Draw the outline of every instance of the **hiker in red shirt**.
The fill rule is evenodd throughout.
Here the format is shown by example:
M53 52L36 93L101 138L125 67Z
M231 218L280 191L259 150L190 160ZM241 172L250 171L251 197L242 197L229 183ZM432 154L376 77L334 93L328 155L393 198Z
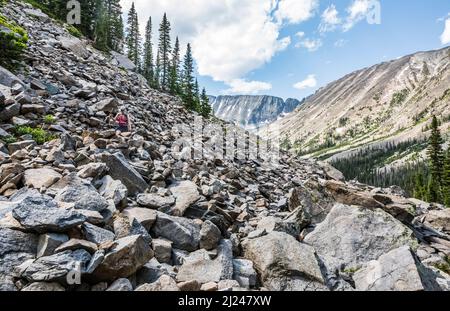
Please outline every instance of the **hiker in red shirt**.
M131 130L130 128L130 124L128 116L125 111L125 110L122 109L119 114L115 117L115 120L118 126L117 129L118 130L121 132L127 132Z

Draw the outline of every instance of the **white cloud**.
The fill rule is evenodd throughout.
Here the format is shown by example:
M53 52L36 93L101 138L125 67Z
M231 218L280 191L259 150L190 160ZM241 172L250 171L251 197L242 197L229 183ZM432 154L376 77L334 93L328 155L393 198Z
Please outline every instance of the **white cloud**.
M317 86L317 81L315 75L311 74L312 75L308 75L308 77L304 80L293 85L293 87L299 90L301 90L309 88L313 88Z
M348 31L349 30L359 22L367 17L371 8L371 0L354 0L354 1L347 10L347 11L349 15L347 18L346 22L344 25L344 31Z
M172 37L179 36L181 42L184 46L188 42L192 43L194 57L199 75L210 76L213 80L224 82L233 89L233 81L242 79L250 72L259 68L270 61L277 53L287 48L291 42L290 36L281 37L280 33L282 28L289 24L302 22L312 17L318 4L318 0L224 0L220 1L202 0L189 0L189 6L185 0L134 0L139 16L142 34L148 17L152 15L155 42L158 34L157 30L163 14L167 12L168 17L172 24ZM128 11L133 0L121 0L124 11Z
M309 52L313 52L318 50L323 44L322 40L320 39L311 39L307 38L296 44L297 49L298 48L306 48Z
M342 39L337 40L334 44L334 46L340 48L344 46L348 43L348 40Z
M225 90L223 93L226 94L247 94L254 95L259 93L263 91L267 91L272 89L272 85L269 83L258 81L248 81L241 79L236 79L229 82L230 89Z
M318 6L319 2L318 0L282 0L278 2L278 10L274 13L279 22L286 21L292 24L296 24L307 20L314 16L316 10Z
M448 18L445 22L445 27L444 31L440 37L441 41L442 44L446 44L450 43L450 18Z
M333 31L343 22L339 16L339 13L336 8L334 4L333 4L327 8L322 14L321 18L321 22L319 26L319 32L323 33Z
M305 36L305 32L301 31L299 32L297 32L296 35L298 38L303 38Z

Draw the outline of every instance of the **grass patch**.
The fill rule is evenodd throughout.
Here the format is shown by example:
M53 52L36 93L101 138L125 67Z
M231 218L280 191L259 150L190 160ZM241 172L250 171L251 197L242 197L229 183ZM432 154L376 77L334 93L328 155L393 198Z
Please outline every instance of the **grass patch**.
M54 124L56 122L56 118L52 115L46 115L44 118L44 123L49 124Z
M17 141L17 140L14 136L10 135L11 136L7 136L3 138L2 137L2 141L7 145L14 143L18 142Z
M13 70L17 68L18 61L20 61L22 54L27 47L28 39L28 35L26 31L21 27L10 21L4 16L0 14L0 29L6 29L4 30L0 30L0 65L10 70Z
M83 35L77 28L72 25L67 25L66 28L69 33L74 36L78 38L84 37L83 36Z
M18 136L27 135L31 135L33 139L37 144L41 145L49 141L56 139L58 137L55 135L53 135L41 128L34 128L27 126L16 126L15 131Z

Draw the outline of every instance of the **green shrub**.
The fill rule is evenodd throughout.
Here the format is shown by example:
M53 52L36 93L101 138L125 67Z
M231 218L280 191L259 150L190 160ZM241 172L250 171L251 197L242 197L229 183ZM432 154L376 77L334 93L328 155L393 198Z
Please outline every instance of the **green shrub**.
M13 136L7 136L3 138L2 137L3 142L7 145L17 142L17 139Z
M78 38L84 37L83 36L83 35L77 28L72 25L67 25L66 28L69 33L74 36Z
M53 140L57 138L57 136L51 134L41 128L34 128L27 126L17 126L15 129L16 134L20 136L23 135L31 135L33 139L37 144L41 145L45 143L46 142Z
M27 48L28 36L25 30L13 23L8 21L3 15L0 15L0 65L8 69L14 69L16 64L14 61L20 61L23 51Z
M54 124L56 122L56 118L52 115L46 115L44 118L44 123L49 124Z
M408 89L404 89L400 91L395 93L394 94L390 103L390 105L391 107L396 106L401 104L405 101L408 96L410 92Z

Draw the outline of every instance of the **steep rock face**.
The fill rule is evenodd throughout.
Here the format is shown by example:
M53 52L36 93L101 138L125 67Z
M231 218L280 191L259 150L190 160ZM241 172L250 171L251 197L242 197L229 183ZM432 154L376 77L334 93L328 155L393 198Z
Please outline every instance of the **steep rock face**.
M226 96L210 97L210 102L214 112L215 116L226 121L234 122L239 125L247 129L255 129L267 123L275 121L278 118L283 115L294 111L301 103L300 101L290 98L285 101L281 98L270 96L248 96Z
M442 129L444 133L450 126L448 119L450 108L450 47L441 50L417 53L357 71L327 85L305 100L299 109L272 124L273 130L272 136L289 137L292 143L296 142L302 152L318 155L318 151L323 150L319 155L349 156L355 153L354 147L382 146L388 142L399 142L414 139L423 139L428 133L424 128L431 121L432 113L443 117ZM323 143L333 141L333 148Z

